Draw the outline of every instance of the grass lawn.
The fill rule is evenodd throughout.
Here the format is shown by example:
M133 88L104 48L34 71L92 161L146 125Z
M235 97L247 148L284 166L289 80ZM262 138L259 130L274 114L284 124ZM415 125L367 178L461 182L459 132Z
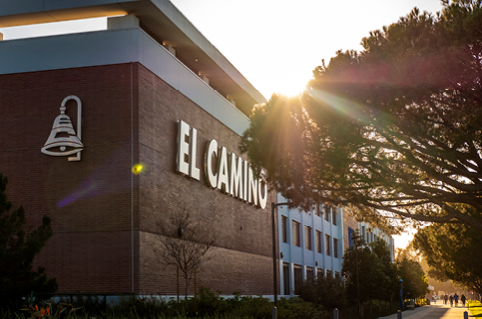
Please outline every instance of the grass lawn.
M474 317L482 317L482 304L478 301L469 301L468 306L470 311Z

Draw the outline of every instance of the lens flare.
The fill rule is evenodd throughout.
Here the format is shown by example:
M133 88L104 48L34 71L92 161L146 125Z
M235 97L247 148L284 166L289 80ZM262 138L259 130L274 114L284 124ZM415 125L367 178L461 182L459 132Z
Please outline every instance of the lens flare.
M57 203L58 208L62 208L79 201L100 196L115 194L127 191L131 188L131 174L123 168L112 167L112 164L120 159L128 159L130 156L130 149L124 146L116 150L98 167L71 193ZM142 171L142 169L137 168L136 172ZM134 173L134 168L132 170Z
M143 164L137 164L133 166L132 170L133 174L137 175L143 172L144 168Z
M67 197L58 202L57 207L61 208L79 200L80 199L87 197L93 197L95 193L95 191L99 189L98 184L96 181L92 180L88 180L82 184L82 187L71 194Z

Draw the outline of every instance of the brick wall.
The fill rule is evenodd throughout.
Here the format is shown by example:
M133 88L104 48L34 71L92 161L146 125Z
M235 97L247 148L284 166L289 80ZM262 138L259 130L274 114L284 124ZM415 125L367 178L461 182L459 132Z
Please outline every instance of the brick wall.
M145 164L146 172L139 176L139 196L141 241L141 261L140 272L142 292L156 291L156 287L164 286L166 293L175 293L175 268L166 268L153 249L159 232L157 225L183 210L188 210L191 216L207 229L215 234L217 238L210 262L200 269L199 281L215 290L219 290L229 294L236 291L246 294L272 293L272 273L271 216L269 205L263 210L208 187L201 175L201 181L194 180L175 172L177 133L177 121L182 120L198 130L197 166L202 172L205 144L212 139L216 139L220 146L226 147L228 151L241 155L237 148L241 138L221 123L146 69L140 64L139 69L139 139L140 161ZM171 272L167 277L158 274ZM275 199L272 193L268 203Z
M60 291L105 292L132 292L131 276L131 156L130 65L107 66L4 75L0 76L0 141L0 172L8 177L7 194L16 207L22 203L27 214L30 229L40 224L43 215L51 216L54 235L36 260L36 265L45 265L49 276L57 278ZM84 124L82 128L82 140L84 147L81 162L69 162L66 157L57 157L45 155L40 151L50 134L54 120L60 113L61 102L67 95L76 95L82 100ZM67 103L67 113L76 127L76 114L77 110L75 100Z
M0 172L9 178L7 193L14 206L23 205L27 213L30 230L39 225L43 214L51 216L54 235L36 259L36 264L45 266L49 276L57 278L60 292L129 292L175 294L175 269L163 266L153 248L158 244L159 230L156 224L187 208L193 217L217 234L217 242L211 258L199 271L199 283L229 293L236 291L247 294L272 293L271 234L270 209L262 210L207 187L203 181L196 181L175 173L177 121L182 120L198 130L198 167L202 167L202 158L205 142L214 138L230 152L237 152L239 137L196 105L139 64L116 65L4 75L0 75ZM66 157L52 157L40 152L50 134L54 120L60 113L59 108L62 101L67 95L76 95L82 100L83 114L82 141L84 145L81 162L68 162ZM66 112L76 127L76 107L74 101L69 101ZM145 164L145 171L136 177L131 174L132 165L139 162ZM276 199L271 193L268 203Z

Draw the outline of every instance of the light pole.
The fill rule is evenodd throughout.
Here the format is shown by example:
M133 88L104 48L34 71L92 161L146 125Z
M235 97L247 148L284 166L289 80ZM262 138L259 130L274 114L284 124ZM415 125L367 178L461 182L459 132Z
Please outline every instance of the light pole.
M352 239L354 243L355 247L355 270L356 280L357 294L358 310L358 314L360 318L362 315L362 307L360 299L360 292L359 271L359 260L358 262L359 244L361 247L363 251L364 246L364 242L359 233L358 230L356 232L352 234Z
M358 314L361 318L362 313L361 309L360 294L359 274L358 255L358 245L356 240L355 243L355 249L356 247L355 254L355 264L356 276L357 292L358 310Z
M403 296L403 281L402 279L398 280L400 281L400 305L402 312L404 309L404 305L403 298L402 294Z
M274 306L272 316L273 319L277 318L278 297L277 290L277 269L276 265L277 261L277 253L276 244L277 240L276 236L275 217L275 209L279 206L285 205L289 205L289 203L288 202L280 203L276 203L272 202L271 204L272 220L272 236L273 258L273 267L274 301Z

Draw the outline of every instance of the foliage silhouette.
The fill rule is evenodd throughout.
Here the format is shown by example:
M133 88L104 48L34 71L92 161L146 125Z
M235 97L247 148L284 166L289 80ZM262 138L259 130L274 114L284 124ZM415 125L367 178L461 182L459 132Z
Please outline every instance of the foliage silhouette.
M482 230L482 132L480 124L482 120L482 0L464 0L450 3L446 0L442 12L435 16L415 8L410 14L389 26L372 32L362 40L364 51L341 51L325 65L318 66L313 72L313 78L300 96L290 98L274 94L267 103L256 108L252 114L250 126L243 136L240 148L249 155L252 164L267 171L269 184L295 205L307 208L314 201L343 205L361 219L368 219L379 227L390 229L389 217L397 219L400 224L416 221L467 224ZM459 204L471 206L472 210L459 210Z
M444 281L450 279L467 287L482 294L482 270L479 259L472 254L481 251L482 247L482 233L476 228L463 225L448 225L432 225L419 230L414 238L414 247L420 250L427 261L430 268L429 275L437 280Z
M7 178L0 174L0 288L0 309L7 307L18 307L26 302L21 299L30 295L31 291L40 292L55 292L57 289L57 284L55 279L48 279L44 267L39 267L36 271L32 269L35 255L39 253L47 241L52 235L52 230L50 226L50 218L47 216L43 216L42 223L37 229L29 233L25 233L26 218L24 210L21 205L18 209L12 210L12 203L7 200L6 192Z

